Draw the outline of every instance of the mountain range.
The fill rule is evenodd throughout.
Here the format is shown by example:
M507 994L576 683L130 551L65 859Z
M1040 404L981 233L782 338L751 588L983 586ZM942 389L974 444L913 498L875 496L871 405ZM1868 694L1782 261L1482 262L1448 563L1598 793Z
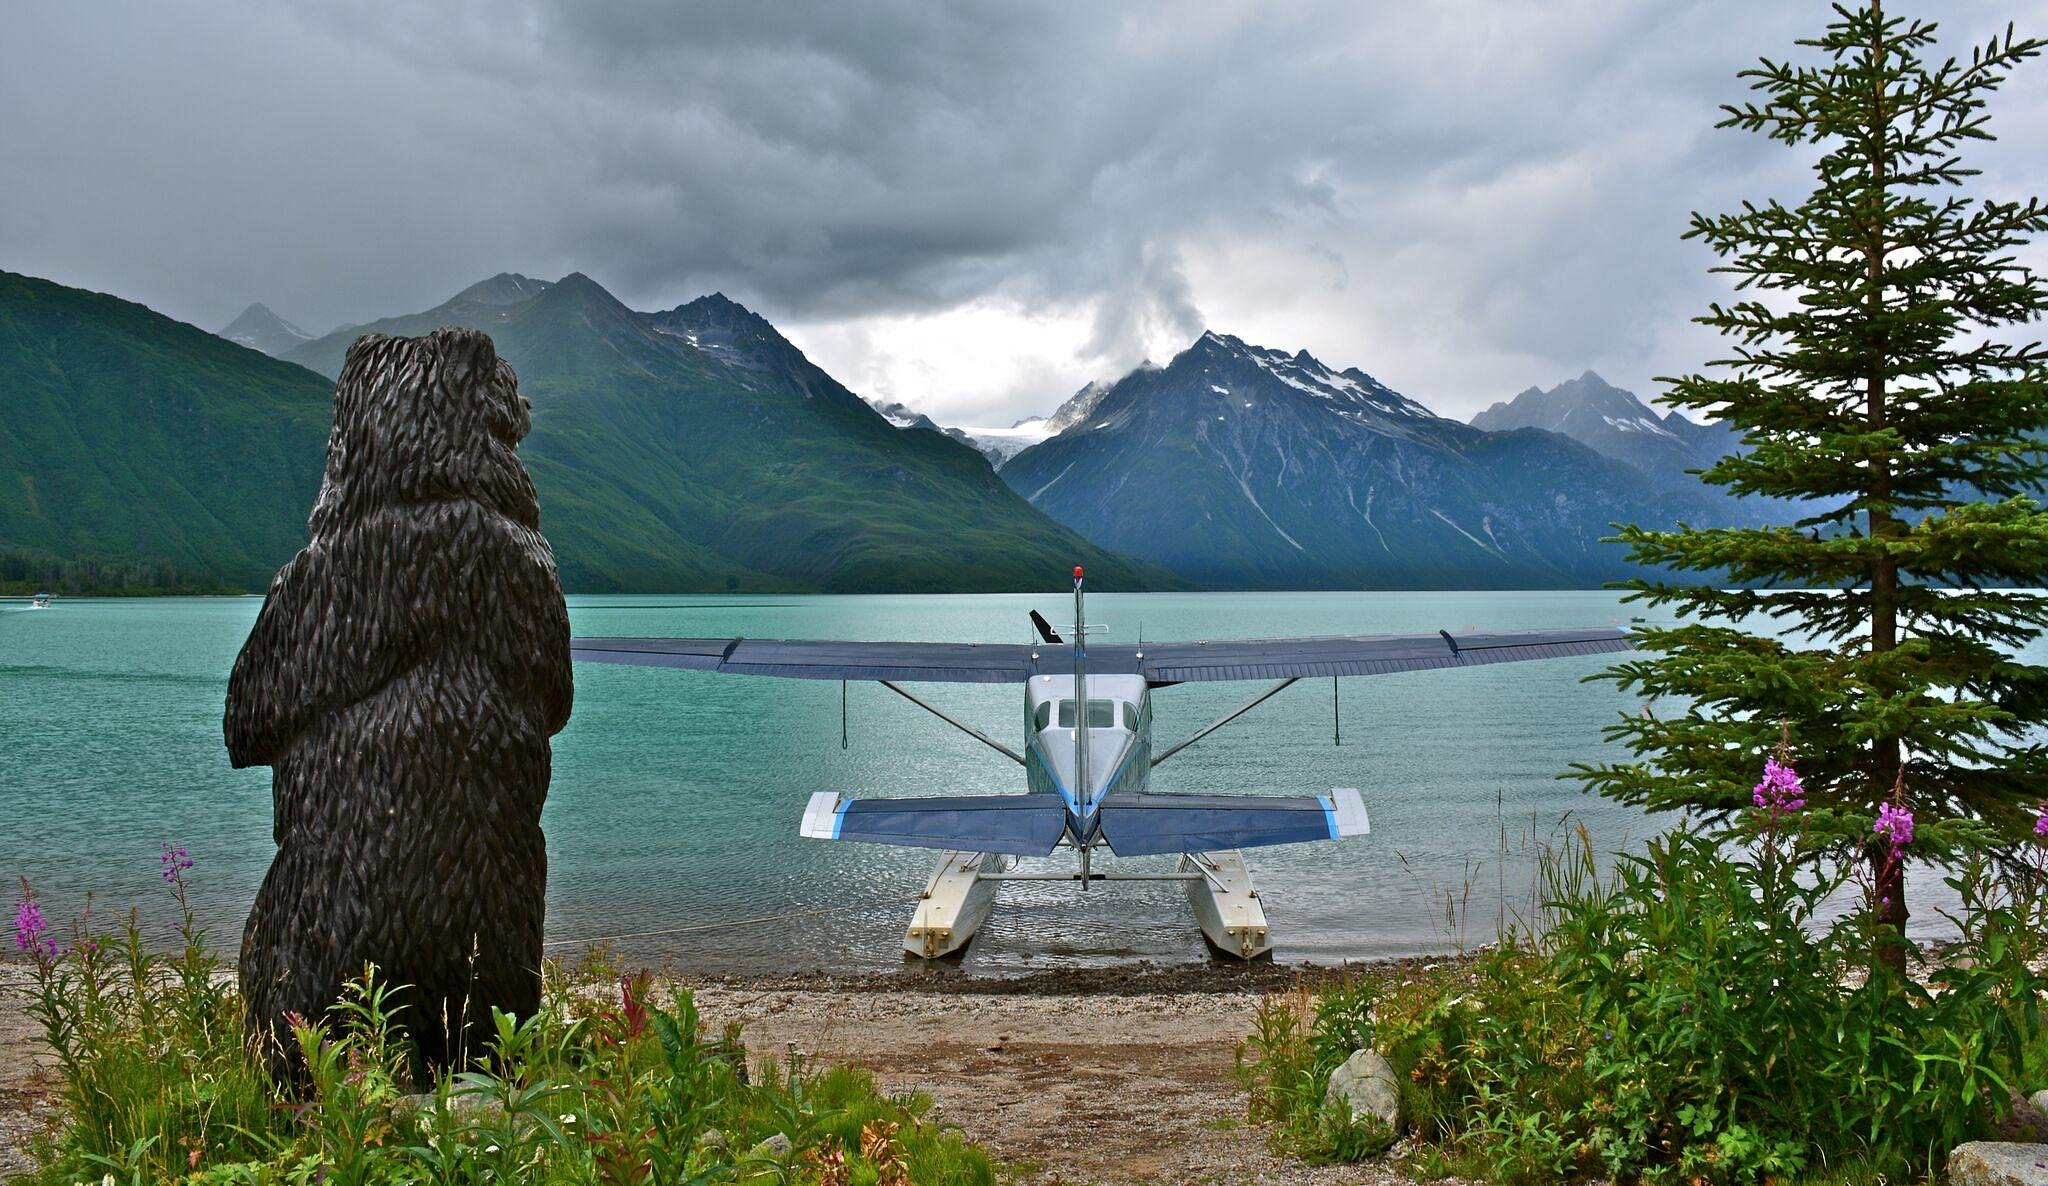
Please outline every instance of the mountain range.
M552 282L501 272L431 308L309 338L258 304L221 332L280 351L277 359L114 298L0 272L0 579L14 559L161 563L206 585L255 589L299 545L324 442L332 384L349 344L362 333L419 334L454 323L490 332L533 405L533 431L522 446L568 588L581 591L982 590L1041 588L1079 562L1106 587L1401 588L1587 586L1630 574L1619 548L1600 542L1616 522L1734 521L1757 514L1687 475L1735 445L1727 430L1658 414L1591 372L1546 391L1533 387L1464 424L1438 415L1365 373L1208 331L1169 362L1082 387L1050 414L1001 428L943 427L901 404L869 404L821 369L762 317L718 293L657 312L636 312L579 272Z
M1290 355L1209 331L1164 367L1141 368L1103 389L1083 389L1063 431L1014 455L999 472L1035 506L1099 543L1168 567L1206 585L1267 588L1584 587L1631 574L1619 546L1600 542L1618 521L1665 524L1714 514L1718 502L1690 478L1648 480L1641 470L1558 431L1525 427L1493 432L1441 417L1358 369L1334 370L1303 351Z
M958 591L1032 588L1079 563L1101 573L1105 587L1174 586L1177 578L1111 554L1045 518L1012 492L975 451L936 433L905 434L801 353L766 320L718 293L652 314L634 311L578 272L551 283L504 273L465 290L433 310L373 322L306 343L284 356L328 376L337 374L348 343L362 333L419 334L444 324L468 325L489 332L534 406L533 431L520 448L542 497L566 584L579 589L649 590L753 588Z
M1052 586L1078 562L1110 588L1180 587L1181 579L1098 548L1037 512L999 480L979 453L938 433L902 434L751 312L718 295L656 313L635 313L580 273L550 283L504 274L470 287L439 307L303 341L279 361L126 302L17 276L0 292L0 482L0 541L48 558L166 557L254 590L304 541L304 520L318 482L333 385L348 344L363 332L418 333L451 323L488 330L534 406L533 429L520 451L535 480L566 587L577 591L826 590L1008 590Z

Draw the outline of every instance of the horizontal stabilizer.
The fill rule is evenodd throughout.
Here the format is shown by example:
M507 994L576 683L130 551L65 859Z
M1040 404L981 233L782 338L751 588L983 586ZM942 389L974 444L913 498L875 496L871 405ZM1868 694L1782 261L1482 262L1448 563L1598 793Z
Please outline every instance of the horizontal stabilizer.
M1342 788L1325 795L1280 797L1159 794L1112 795L1103 799L1099 811L1103 836L1118 856L1217 851L1335 839L1369 832L1369 820L1358 789Z
M807 838L847 840L894 845L1030 856L1050 855L1066 831L1067 812L1060 796L1047 794L949 796L845 800L834 791L813 794L804 816L800 834Z

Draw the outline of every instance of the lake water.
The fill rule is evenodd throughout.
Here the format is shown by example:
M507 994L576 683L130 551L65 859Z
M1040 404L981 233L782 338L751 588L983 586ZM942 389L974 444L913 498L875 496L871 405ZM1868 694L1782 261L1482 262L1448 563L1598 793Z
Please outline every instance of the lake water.
M874 971L900 967L900 935L935 853L798 839L796 825L810 793L827 789L862 795L1022 790L1022 770L878 685L849 687L847 745L841 746L841 685L579 663L574 719L555 740L554 780L543 820L549 851L547 937L556 953L608 935L632 958L690 969ZM1602 758L1601 729L1633 702L1606 683L1581 683L1607 660L1584 658L1341 680L1341 745L1334 744L1331 680L1305 680L1176 757L1154 776L1154 789L1210 792L1364 790L1374 834L1342 843L1255 850L1248 856L1273 926L1277 959L1322 963L1428 952L1491 937L1499 910L1528 902L1530 840L1583 824L1604 849L1640 842L1653 823L1555 778L1572 763ZM190 849L195 903L219 947L230 952L272 851L269 770L230 770L219 732L228 671L259 607L258 599L67 600L41 612L0 605L0 873L29 876L53 918L73 911L91 890L98 910L137 908L159 934L173 910L156 868L162 840ZM1095 594L1088 614L1116 641L1598 625L1626 620L1616 593L1578 592ZM1030 608L1057 622L1071 619L1071 597L1048 596L581 596L568 599L577 634L1026 641ZM1000 973L1082 964L1201 961L1205 951L1178 885L1010 883L965 966ZM1173 742L1261 690L1260 684L1185 684L1156 693L1156 740ZM922 685L930 699L1007 743L1019 740L1022 690L1013 685Z

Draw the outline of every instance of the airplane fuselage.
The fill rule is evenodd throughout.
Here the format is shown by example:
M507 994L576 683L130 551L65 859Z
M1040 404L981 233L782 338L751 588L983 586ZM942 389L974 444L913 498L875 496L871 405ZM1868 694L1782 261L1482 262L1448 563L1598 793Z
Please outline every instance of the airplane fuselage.
M1030 792L1058 795L1067 807L1067 840L1080 848L1098 842L1099 808L1105 795L1144 792L1152 764L1152 708L1148 680L1138 675L1088 675L1085 681L1089 704L1084 726L1088 748L1085 786L1079 776L1076 732L1084 723L1075 701L1075 676L1049 673L1028 679L1025 699L1026 769Z

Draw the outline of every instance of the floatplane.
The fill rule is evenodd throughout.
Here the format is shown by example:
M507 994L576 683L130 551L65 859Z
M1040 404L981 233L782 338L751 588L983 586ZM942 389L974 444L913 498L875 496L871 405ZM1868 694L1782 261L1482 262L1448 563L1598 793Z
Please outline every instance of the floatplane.
M875 681L1025 768L1025 793L853 799L829 790L812 795L798 828L802 837L943 850L904 935L906 954L932 959L962 952L986 919L1004 880L1076 881L1084 891L1099 881L1174 881L1182 883L1205 939L1221 954L1250 960L1271 952L1271 931L1242 850L1367 835L1371 822L1359 788L1337 788L1321 794L1228 795L1151 792L1152 769L1304 678L1374 675L1615 652L1633 645L1623 630L1608 628L1109 644L1087 642L1105 627L1086 622L1083 569L1076 567L1070 644L1037 610L1029 614L1039 642L1023 644L664 638L575 638L574 659L765 677ZM1188 681L1275 680L1258 695L1172 746L1153 752L1151 691ZM1024 684L1025 738L1021 753L903 687L920 681ZM1179 855L1171 872L1098 870L1095 857L1104 850L1116 857ZM1020 871L1019 857L1048 857L1063 847L1076 857L1073 871Z

